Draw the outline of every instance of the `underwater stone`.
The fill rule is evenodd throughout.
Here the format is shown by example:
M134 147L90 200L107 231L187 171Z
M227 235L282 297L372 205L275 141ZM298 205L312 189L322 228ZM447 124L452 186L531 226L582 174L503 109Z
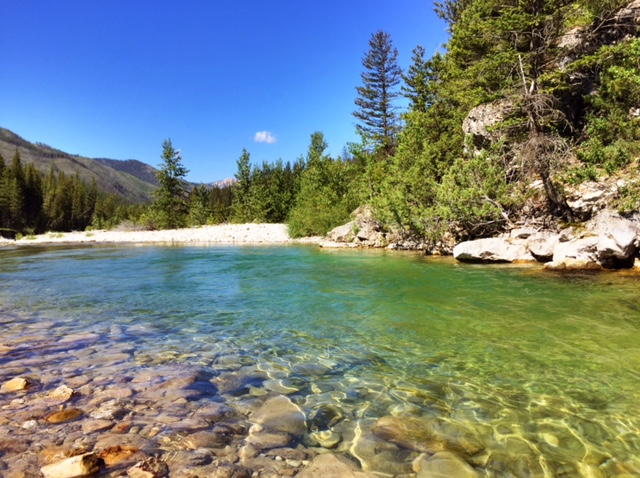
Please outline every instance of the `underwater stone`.
M68 422L76 419L83 415L82 411L76 408L70 408L57 412L52 413L46 416L45 420L49 423L55 424Z
M479 478L480 474L461 458L457 455L453 453L445 451L441 451L428 458L423 454L415 460L413 465L414 469L418 473L417 478Z
M4 393L17 391L21 391L27 389L32 383L28 378L24 377L15 377L2 385L0 388L0 391Z
M84 454L65 459L59 462L45 466L40 469L45 478L79 478L91 475L95 473L99 470L101 461L96 454L91 453Z
M274 431L287 433L299 437L303 436L307 432L306 417L302 410L289 399L283 396L276 396L266 401L251 417L251 421L260 425L266 429Z
M443 420L408 417L385 416L379 419L373 427L373 434L385 440L414 451L432 453L440 451L455 451L470 456L475 454L484 449L484 445L475 437L473 431L461 425Z

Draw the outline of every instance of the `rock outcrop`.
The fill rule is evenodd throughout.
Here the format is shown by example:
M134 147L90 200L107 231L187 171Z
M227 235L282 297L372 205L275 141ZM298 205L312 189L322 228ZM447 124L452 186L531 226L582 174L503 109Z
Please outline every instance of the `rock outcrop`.
M478 151L486 147L491 143L500 139L500 133L494 130L494 127L505 120L512 108L512 104L508 101L502 100L493 102L482 104L472 109L464 120L462 127L465 135L472 136L474 148Z
M330 231L327 235L329 242L320 243L322 247L340 247L339 244L351 244L352 246L379 247L384 247L388 245L389 241L381 223L374 218L371 209L366 207L364 208L359 208L352 213L353 220Z

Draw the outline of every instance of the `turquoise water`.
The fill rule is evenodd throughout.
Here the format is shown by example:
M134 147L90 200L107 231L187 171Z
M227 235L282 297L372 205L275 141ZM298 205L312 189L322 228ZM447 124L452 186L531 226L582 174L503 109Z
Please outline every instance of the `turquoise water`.
M222 356L256 366L296 389L290 397L309 409L324 403L338 405L346 416L365 421L387 415L441 418L474 430L488 450L471 461L489 476L634 476L640 473L640 303L637 277L609 274L564 276L526 268L464 265L445 259L430 259L420 255L374 251L325 251L310 247L75 247L0 249L0 315L5 315L0 343L7 343L45 327L48 335L95 332L114 342L121 340L113 329L130 329L126 339L137 350L131 368L159 362L188 362L217 368ZM312 365L320 365L328 372L320 373Z

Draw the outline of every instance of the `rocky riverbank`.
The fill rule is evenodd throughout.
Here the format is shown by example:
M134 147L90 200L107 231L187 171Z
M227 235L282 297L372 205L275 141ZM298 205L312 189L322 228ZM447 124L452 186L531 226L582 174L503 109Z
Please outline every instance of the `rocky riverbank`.
M590 221L562 228L548 229L537 227L515 227L508 232L496 237L461 242L457 244L451 241L432 245L413 240L404 240L397 234L387 233L368 211L356 213L354 220L329 232L327 238L319 244L324 248L363 247L424 250L429 254L452 254L458 261L477 263L519 263L542 264L547 269L562 270L640 269L640 222L638 218L628 219L607 208L596 211Z
M559 231L541 230L530 228L515 229L499 237L462 242L454 247L453 254L456 259L463 262L543 263L545 268L555 270L640 269L640 259L638 255L640 243L640 223L622 217L618 214L609 210L602 210L593 219L579 226L568 227Z

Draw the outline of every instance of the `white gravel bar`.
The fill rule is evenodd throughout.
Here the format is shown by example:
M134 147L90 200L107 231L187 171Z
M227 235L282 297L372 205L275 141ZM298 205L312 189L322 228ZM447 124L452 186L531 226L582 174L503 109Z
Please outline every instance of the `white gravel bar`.
M300 240L294 240L290 238L287 225L283 224L227 224L170 230L148 231L133 231L101 230L61 233L51 232L35 236L26 236L18 240L12 240L0 239L0 245L58 244L97 243L157 243L246 244L281 244L306 242L311 243L318 243L320 238L307 238Z

